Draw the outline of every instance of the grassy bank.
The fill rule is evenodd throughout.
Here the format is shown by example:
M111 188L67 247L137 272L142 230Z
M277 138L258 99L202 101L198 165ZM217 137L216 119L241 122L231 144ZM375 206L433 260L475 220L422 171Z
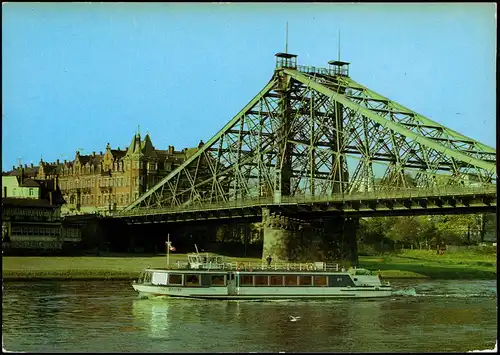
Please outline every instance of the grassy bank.
M6 280L67 279L132 279L137 278L141 270L148 267L153 268L162 268L166 266L166 256L123 256L101 257L94 256L72 257L39 257L35 256L19 257L9 256L7 257L2 257L2 277ZM187 260L186 254L174 254L170 256L170 264ZM260 259L250 258L229 258L228 262L260 262Z
M372 270L381 270L382 275L387 278L411 278L416 277L421 278L444 279L496 279L496 254L482 254L468 251L460 252L452 252L441 255L437 255L435 250L410 250L405 252L374 257L360 257L360 266Z
M79 257L17 257L11 256L2 258L2 276L4 280L70 279L136 279L141 270L148 267L154 268L165 267L166 263L166 256L119 256L97 257L93 256ZM496 279L496 254L485 255L468 252L450 253L443 255L436 255L435 251L427 251L414 250L401 253L372 257L360 257L360 266L372 270L381 270L382 275L386 278L422 278L445 279ZM249 258L229 257L229 262L261 262L260 258ZM170 263L186 260L186 254L171 254Z

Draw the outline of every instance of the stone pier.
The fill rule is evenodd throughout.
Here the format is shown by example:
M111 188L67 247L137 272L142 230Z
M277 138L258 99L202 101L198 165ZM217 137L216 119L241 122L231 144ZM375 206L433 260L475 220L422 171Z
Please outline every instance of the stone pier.
M268 208L262 208L263 252L262 256L263 262L269 254L275 262L303 262L326 261L344 261L352 265L357 265L358 261L356 237L356 231L359 223L358 219L342 217L335 217L314 221L307 221L289 217L275 212Z

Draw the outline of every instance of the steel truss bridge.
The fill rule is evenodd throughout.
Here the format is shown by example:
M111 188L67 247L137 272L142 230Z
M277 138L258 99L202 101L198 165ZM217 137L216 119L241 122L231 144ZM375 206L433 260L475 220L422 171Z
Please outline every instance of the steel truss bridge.
M330 60L328 69L297 65L297 55L277 52L275 72L270 80L256 96L216 134L185 162L122 211L116 213L112 218L125 218L134 223L169 222L223 218L244 218L260 216L262 207L272 207L300 214L356 214L360 215L383 214L473 212L496 211L496 153L495 149L458 133L367 88L349 77L349 63Z

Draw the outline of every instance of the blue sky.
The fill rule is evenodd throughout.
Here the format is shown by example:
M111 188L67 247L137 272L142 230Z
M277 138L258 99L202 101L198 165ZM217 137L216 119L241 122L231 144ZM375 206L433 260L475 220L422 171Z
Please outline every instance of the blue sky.
M42 155L45 161L72 160L78 148L87 153L104 151L107 143L123 149L129 144L139 124L142 135L149 131L154 146L161 150L173 144L176 149L196 146L201 139L207 141L264 87L272 75L275 63L274 54L285 50L285 22L289 23L289 52L297 54L299 64L327 67L327 61L337 58L338 32L341 31L341 59L350 62L350 76L356 81L393 100L465 135L495 147L496 85L496 7L495 3L399 4L280 4L92 3L4 3L2 14L2 170L9 170L21 157L23 164L38 163Z

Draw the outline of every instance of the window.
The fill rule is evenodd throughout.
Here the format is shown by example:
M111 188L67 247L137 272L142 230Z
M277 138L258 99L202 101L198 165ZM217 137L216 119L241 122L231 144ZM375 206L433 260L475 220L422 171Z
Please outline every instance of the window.
M323 287L328 285L327 278L327 276L314 276L314 285L317 286L321 286Z
M102 204L101 203L101 197L99 194L97 201L98 201L98 205Z
M33 196L34 194L34 189L33 188L29 188L29 196Z
M254 278L254 282L256 286L267 286L268 284L268 276L266 275L255 275Z
M299 285L302 286L312 286L312 276L299 276Z
M284 276L285 280L285 286L296 286L297 284L297 276L295 275L286 275Z
M212 275L211 278L211 285L214 286L225 286L225 276L223 275Z
M144 275L143 283L147 284L150 283L151 283L152 276L152 272L146 272Z
M182 285L182 274L169 274L168 279L168 284L171 285Z
M270 276L270 285L275 286L282 286L283 284L283 280L282 276L272 275L274 276Z
M240 283L239 281L240 286L253 286L253 279L251 275L240 275Z
M199 274L186 274L185 277L185 285L188 286L200 286L200 279L201 279Z
M124 186L124 179L122 176L121 181L121 186Z

